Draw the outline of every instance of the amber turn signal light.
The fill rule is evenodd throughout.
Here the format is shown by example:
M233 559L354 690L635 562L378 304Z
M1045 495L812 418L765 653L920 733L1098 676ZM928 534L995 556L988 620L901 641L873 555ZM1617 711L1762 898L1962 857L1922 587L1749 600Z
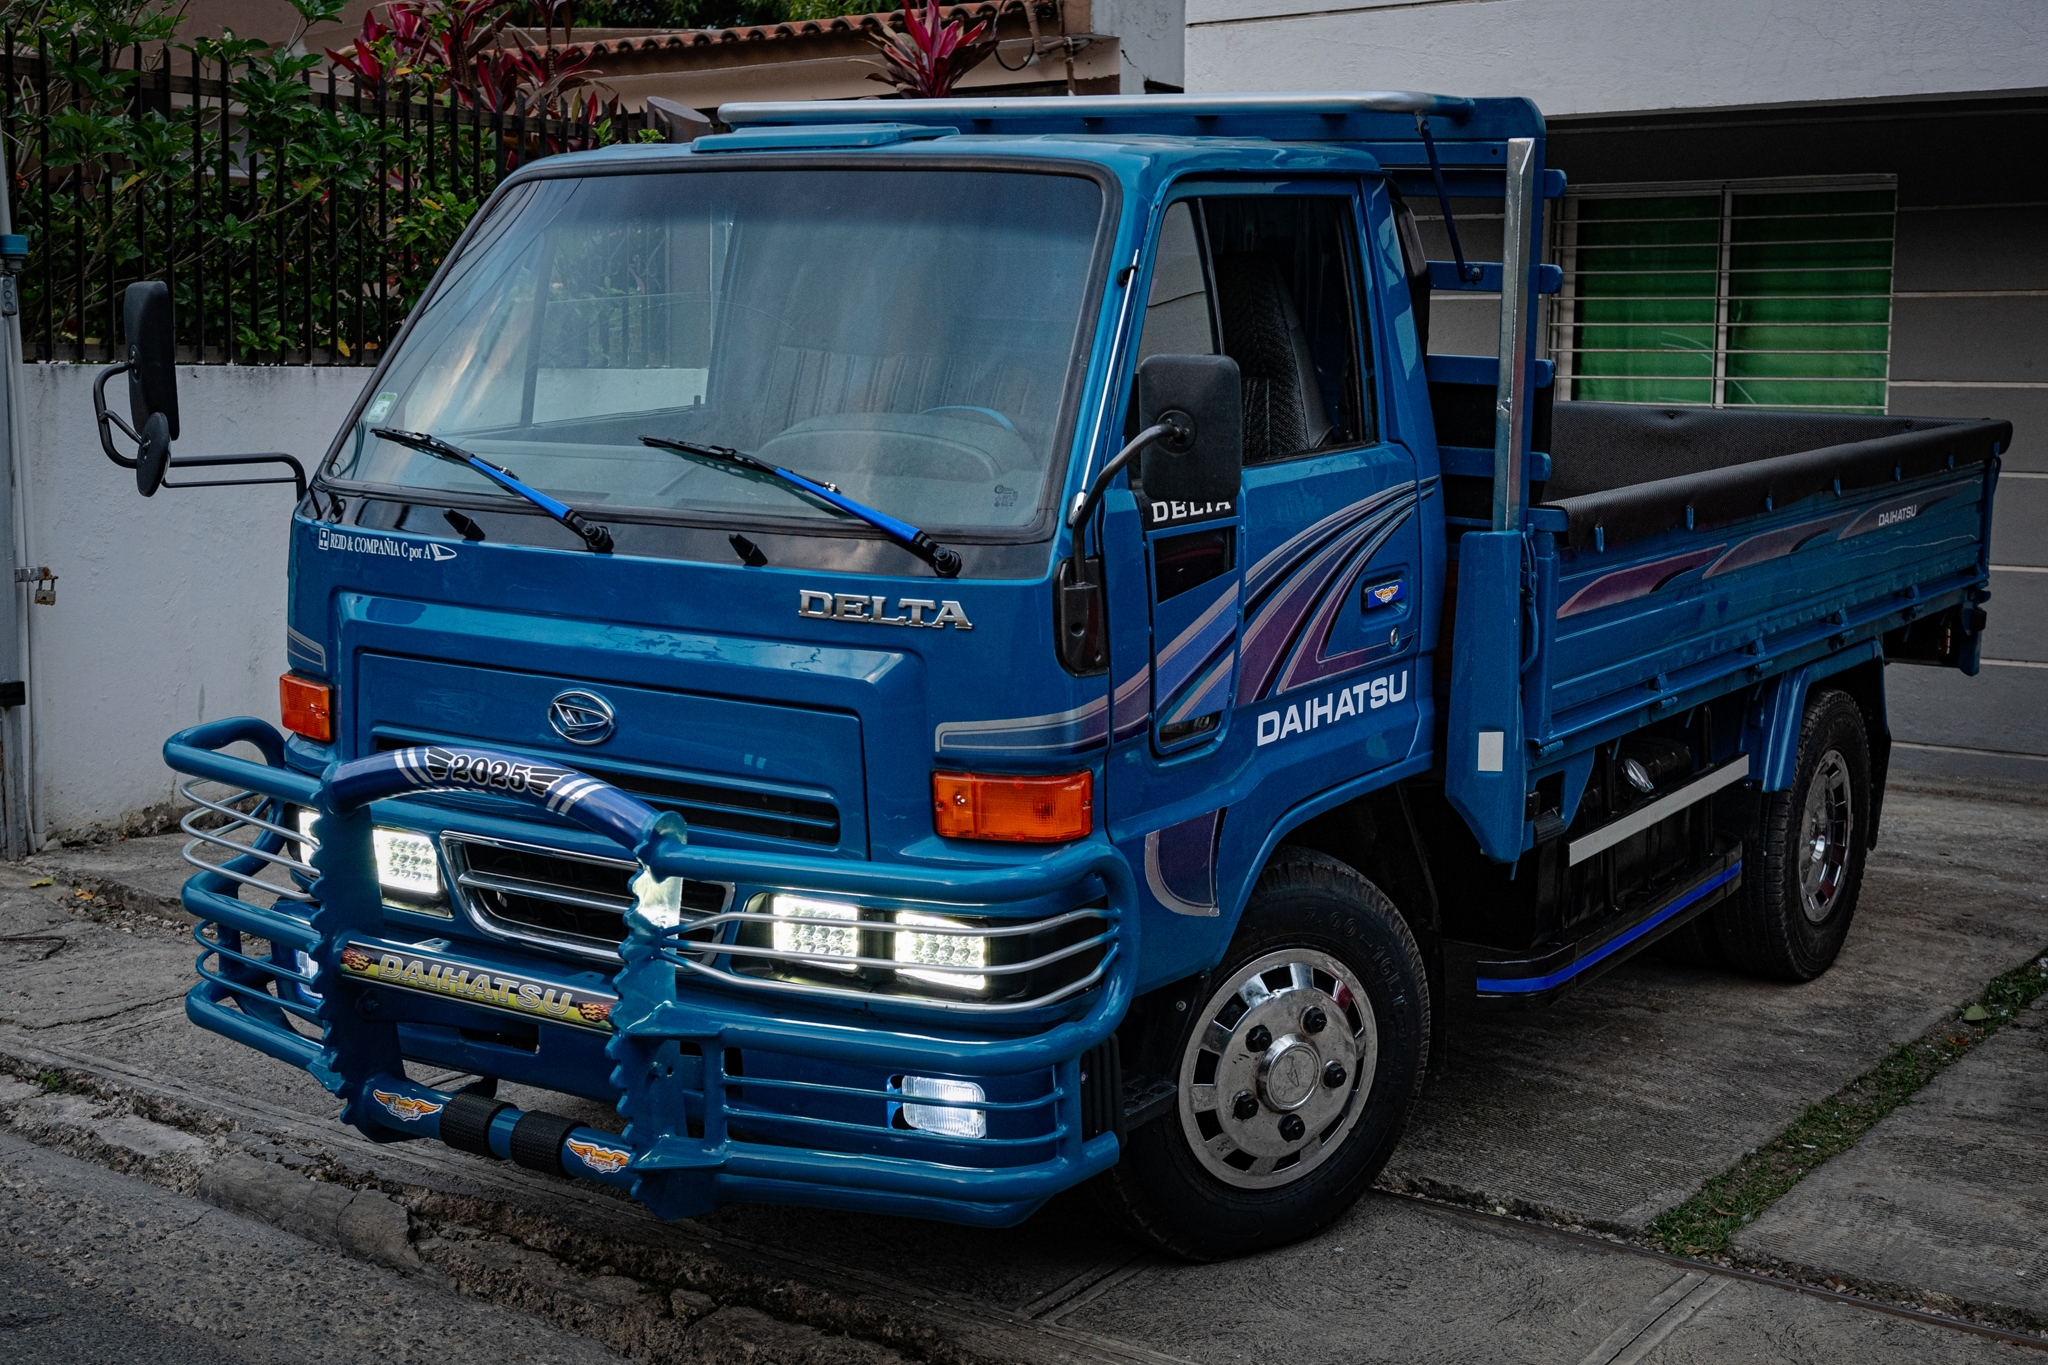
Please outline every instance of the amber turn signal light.
M280 705L283 725L287 730L306 738L325 743L333 741L332 697L333 691L331 685L290 673L280 676Z
M982 775L936 771L933 776L935 832L946 837L983 840L1042 842L1068 841L1086 837L1092 830L1092 772L1051 776Z

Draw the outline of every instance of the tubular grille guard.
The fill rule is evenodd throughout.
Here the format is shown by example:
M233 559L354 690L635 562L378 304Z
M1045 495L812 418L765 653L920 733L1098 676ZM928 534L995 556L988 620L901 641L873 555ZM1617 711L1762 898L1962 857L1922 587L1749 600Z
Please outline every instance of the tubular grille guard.
M319 1019L318 970L311 955L319 940L310 917L319 904L307 891L313 867L283 851L290 844L312 842L280 823L286 801L253 787L231 784L228 795L208 795L199 788L214 778L190 778L178 789L195 807L181 819L180 828L191 837L182 850L183 859L198 870L183 889L182 903L199 921L191 933L200 950L194 964L200 982L187 995L186 1015L195 1023L314 1073L326 1084L329 1074L320 1059L325 1030ZM282 881L266 880L262 874L279 868L290 875ZM244 898L253 895L273 897L268 905Z
M879 920L857 920L739 911L701 917L662 931L660 953L677 967L709 979L749 989L835 1001L889 1002L959 1014L1011 1014L1046 1008L1083 993L1104 979L1117 955L1115 915L1109 909L1091 906L1047 917L997 925L898 924ZM821 958L818 951L720 943L716 952L707 952L705 943L681 937L710 931L722 938L725 926L816 926L895 938L903 934L1001 939L1046 933L1086 921L1101 921L1103 930L1025 961L958 968L908 962L899 958L843 955ZM765 978L740 971L720 962L764 962L905 971L997 978L1024 976L1096 950L1103 954L1082 976L1030 998L1012 1001L976 1001L939 996L914 989L885 993L815 982Z
M1128 1007L1135 983L1136 887L1127 863L1105 842L1079 843L1025 863L989 869L940 869L686 848L682 822L584 775L482 750L403 751L340 765L319 782L285 766L282 737L268 724L247 718L193 727L165 744L166 762L179 772L228 787L227 797L183 785L198 809L188 820L186 907L201 920L199 980L186 999L192 1021L308 1071L345 1101L342 1118L376 1141L437 1135L450 1096L405 1079L398 1025L358 1006L388 987L342 970L343 948L386 927L372 848L370 802L411 792L505 787L614 840L641 866L607 1022L624 1137L579 1128L563 1139L562 1171L627 1188L661 1217L692 1216L732 1200L793 1203L1003 1226L1116 1160L1116 1136L1083 1131L1081 1056L1109 1035ZM982 927L906 924L907 931L999 937L1099 924L1100 930L1033 958L1040 966L1101 950L1085 977L1007 1009L1046 1008L1054 1020L1035 1032L977 1033L971 1024L989 1004L882 997L923 1022L826 1027L770 1003L781 983L717 972L753 996L676 991L709 945L682 943L649 920L671 878L876 899L995 922ZM908 1108L981 1113L984 1137L901 1126L896 1119ZM899 1079L910 1075L983 1084L981 1101L904 1092ZM754 1052L796 1059L794 1074L728 1074L728 1061ZM319 811L318 841L285 825L288 805ZM702 1065L692 1078L661 1062L686 1044ZM1050 900L1098 897L1095 905L1027 918ZM237 741L256 745L263 763L218 752ZM720 927L765 917L726 911ZM678 924L677 936L715 916Z

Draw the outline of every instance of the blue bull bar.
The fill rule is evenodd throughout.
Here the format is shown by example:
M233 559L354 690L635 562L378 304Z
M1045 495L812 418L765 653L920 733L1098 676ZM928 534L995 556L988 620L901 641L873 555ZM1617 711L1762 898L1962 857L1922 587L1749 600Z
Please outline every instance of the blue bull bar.
M951 869L692 848L683 820L578 771L468 745L405 749L337 765L319 779L287 767L283 737L265 721L241 717L189 728L165 743L166 763L189 778L188 859L201 869L182 891L201 950L186 1013L194 1023L305 1070L343 1100L341 1118L375 1141L433 1137L461 1149L622 1188L662 1217L690 1217L730 1201L793 1203L1003 1226L1116 1161L1122 1114L1113 1032L1132 999L1136 960L1135 887L1126 861L1101 839L1008 867ZM617 973L600 989L596 975L529 958L517 965L442 939L412 944L387 923L373 848L371 803L437 792L481 793L545 811L613 841L639 863ZM871 997L850 989L803 987L731 971L733 934L765 915L742 909L691 919L678 911L681 879L913 902L980 918L984 935L1024 932L1005 923L1031 902L1093 890L1090 907L1030 923L1070 927L1065 947L1026 966L1089 951L1065 986L1019 1005ZM625 1131L616 1134L472 1092L438 1090L407 1078L402 1027L381 1004L425 996L435 1008L489 1020L509 1013L601 1042ZM912 1075L987 1086L983 1099L897 1087ZM978 1114L967 1135L943 1122L910 1129L898 1115ZM317 840L289 823L289 806L317 813ZM785 1061L797 1071L736 1065L746 1055ZM255 746L263 762L221 752L237 742ZM223 783L233 795L207 797L197 782ZM919 932L964 932L921 919ZM198 848L226 850L219 862L195 857Z

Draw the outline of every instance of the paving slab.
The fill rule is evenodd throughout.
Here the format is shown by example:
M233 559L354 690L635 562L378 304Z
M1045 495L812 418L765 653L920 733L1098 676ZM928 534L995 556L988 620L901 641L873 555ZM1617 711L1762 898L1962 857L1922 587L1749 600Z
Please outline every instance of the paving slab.
M1747 1360L1902 1362L2030 1361L2037 1351L1962 1336L1952 1329L1803 1298L1779 1289L1674 1267L1665 1262L1572 1244L1510 1222L1480 1225L1379 1193L1366 1199L1319 1240L1224 1264L1196 1266L1148 1262L1077 1300L1059 1319L1098 1332L1114 1332L1177 1358L1206 1365L1257 1365L1278 1359L1297 1365L1443 1362L1449 1365L1538 1361L1606 1365Z
M2048 1081L2048 997L2043 997L1864 1135L1852 1150L1822 1166L1737 1236L1735 1246L1744 1256L1804 1268L1817 1267L1848 1282L1888 1289L1907 1286L1969 1305L1982 1316L2048 1324Z

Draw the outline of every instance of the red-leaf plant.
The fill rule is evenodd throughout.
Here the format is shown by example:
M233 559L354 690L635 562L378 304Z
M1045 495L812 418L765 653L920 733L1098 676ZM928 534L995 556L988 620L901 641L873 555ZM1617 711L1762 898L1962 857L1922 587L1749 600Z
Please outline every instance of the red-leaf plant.
M968 29L958 15L943 18L937 0L928 0L922 12L908 8L903 11L905 33L866 33L867 38L881 53L880 70L868 74L868 79L887 83L907 98L944 98L951 95L957 82L994 51L994 42L979 42L991 26L985 19Z
M389 0L381 22L375 8L366 13L357 42L345 52L327 51L328 58L351 73L362 88L379 92L388 82L407 78L425 81L437 92L453 89L463 106L508 110L519 104L542 108L570 89L588 82L588 53L534 49L522 39L516 46L501 45L501 35L518 0ZM548 6L551 20L556 6Z

